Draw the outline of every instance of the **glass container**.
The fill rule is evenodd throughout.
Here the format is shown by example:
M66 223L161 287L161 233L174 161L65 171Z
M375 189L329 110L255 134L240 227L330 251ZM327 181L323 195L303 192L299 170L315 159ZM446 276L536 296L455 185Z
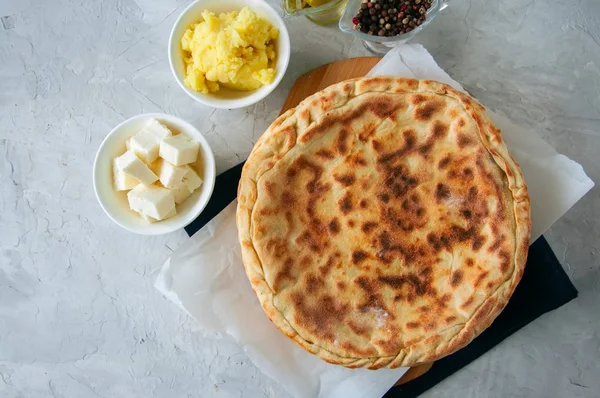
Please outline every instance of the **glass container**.
M320 25L325 25L337 22L344 11L349 0L333 0L321 5L313 7L308 4L305 0L283 0L283 8L287 15L294 16L303 15L313 22Z
M382 55L386 53L393 47L398 44L407 42L409 40L430 24L438 13L440 11L447 7L448 0L433 0L431 6L427 12L425 21L413 30L406 33L391 37L381 37L367 34L355 28L352 20L357 14L361 6L362 0L349 0L348 4L339 22L340 29L344 32L355 36L361 39L365 47L371 52L375 54Z

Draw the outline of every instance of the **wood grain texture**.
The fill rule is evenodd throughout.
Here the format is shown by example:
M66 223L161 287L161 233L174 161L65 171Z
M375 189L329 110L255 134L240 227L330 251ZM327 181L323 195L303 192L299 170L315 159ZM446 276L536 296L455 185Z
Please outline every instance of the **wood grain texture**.
M299 77L292 87L281 109L280 114L296 106L305 98L335 83L348 79L365 76L379 61L381 57L360 57L337 61L321 66ZM432 367L433 363L427 363L412 367L401 377L395 385L400 385L415 379L424 374Z
M292 87L281 109L280 114L296 106L307 97L333 84L345 80L365 76L379 61L382 57L359 57L333 62L319 67L299 77Z

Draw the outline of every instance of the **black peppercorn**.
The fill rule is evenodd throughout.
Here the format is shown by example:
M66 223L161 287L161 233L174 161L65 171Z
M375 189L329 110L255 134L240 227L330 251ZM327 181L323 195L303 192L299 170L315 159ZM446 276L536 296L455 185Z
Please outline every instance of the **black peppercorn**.
M413 30L424 22L426 18L427 10L431 8L433 0L363 0L357 13L352 20L354 28L370 35L385 36L393 36L409 32Z

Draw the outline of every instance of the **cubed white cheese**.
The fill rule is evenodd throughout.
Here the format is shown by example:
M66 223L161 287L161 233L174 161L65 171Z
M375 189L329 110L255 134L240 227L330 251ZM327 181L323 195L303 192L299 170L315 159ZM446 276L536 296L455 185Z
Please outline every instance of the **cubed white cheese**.
M175 207L174 197L171 190L153 185L148 186L140 184L127 193L130 208L135 211L143 215L151 217L157 220L161 220L166 218L171 213Z
M158 177L149 169L147 165L143 162L130 150L115 159L115 164L118 170L123 172L143 184L149 185L158 180Z
M125 143L126 145L126 149L129 150L131 149L131 145L130 144L131 138L127 139Z
M184 202L191 194L192 192L190 191L185 183L181 183L178 187L174 188L171 190L174 196L175 203L179 205L180 204Z
M138 213L143 219L149 223L154 223L158 221L160 221L152 217L142 214ZM165 220L177 214L176 207L175 207L161 220Z
M170 129L156 119L151 119L145 126L141 131L152 135L160 141L167 137L172 136L172 133Z
M183 181L187 186L190 192L194 192L197 189L202 185L203 181L192 167L188 165L185 166L187 172L186 173L183 179Z
M161 140L172 135L172 132L165 126L156 119L151 119L140 131L127 142L129 151L129 149L133 150L136 155L148 165L153 162L158 158L159 149Z
M158 173L159 179L162 185L168 188L174 188L182 184L184 177L188 173L188 169L182 166L175 166L166 160L162 160L158 166Z
M116 159L113 159L113 169L112 167L114 186L116 191L130 190L139 184L139 182L126 174L117 167L116 163Z
M144 131L140 131L139 133L134 136L130 139L130 149L142 160L149 165L157 159L160 145L160 141L153 135Z
M191 140L186 136L182 134L165 138L161 141L159 153L162 158L177 166L180 166L191 163L196 161L199 149L199 143Z

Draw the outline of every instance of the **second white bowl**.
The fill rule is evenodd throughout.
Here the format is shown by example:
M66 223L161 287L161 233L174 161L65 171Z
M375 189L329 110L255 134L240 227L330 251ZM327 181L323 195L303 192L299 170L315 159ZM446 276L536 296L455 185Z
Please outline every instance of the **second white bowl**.
M276 10L263 0L198 0L187 7L176 21L171 32L168 51L171 69L176 80L180 86L187 94L200 103L216 108L231 109L246 107L262 100L275 89L283 77L289 64L290 54L290 41L289 34L283 20ZM203 11L208 10L217 14L225 12L238 11L247 6L255 13L269 22L280 30L276 45L277 51L276 74L274 81L253 91L239 91L220 88L216 93L202 94L188 88L184 82L185 76L185 68L181 46L181 39L186 30L191 24L199 22Z
M106 136L97 153L93 169L93 180L95 192L99 202L104 211L115 223L132 232L147 235L158 235L172 232L186 226L196 219L208 203L214 188L216 173L215 160L211 149L207 141L197 129L189 123L177 117L167 114L151 113L138 115L123 122L116 127ZM185 201L177 207L177 214L165 220L153 223L149 223L129 208L126 191L115 191L113 184L112 169L112 160L126 151L126 141L142 129L145 124L153 117L168 126L173 132L183 134L200 143L200 149L198 159L194 166L203 180L202 186L198 189Z

